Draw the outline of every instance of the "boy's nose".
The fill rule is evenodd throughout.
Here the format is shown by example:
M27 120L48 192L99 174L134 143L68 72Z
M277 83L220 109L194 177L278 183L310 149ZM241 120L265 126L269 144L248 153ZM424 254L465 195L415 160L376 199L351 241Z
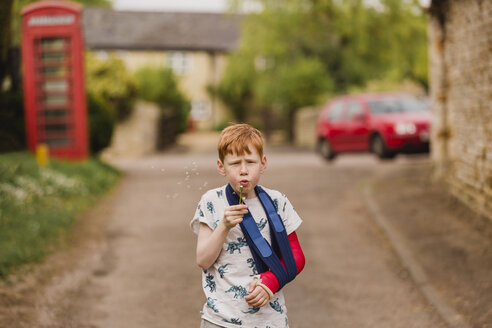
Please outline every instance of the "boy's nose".
M241 174L245 174L247 173L246 164L244 163L242 163L240 168L240 172Z

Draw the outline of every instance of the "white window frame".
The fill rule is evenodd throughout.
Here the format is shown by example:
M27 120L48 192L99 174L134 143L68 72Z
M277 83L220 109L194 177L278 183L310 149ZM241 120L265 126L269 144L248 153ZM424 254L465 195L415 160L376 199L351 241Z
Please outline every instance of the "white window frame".
M190 52L176 51L174 52L169 52L167 55L167 63L168 65L176 75L186 75L191 73L193 68L193 57Z

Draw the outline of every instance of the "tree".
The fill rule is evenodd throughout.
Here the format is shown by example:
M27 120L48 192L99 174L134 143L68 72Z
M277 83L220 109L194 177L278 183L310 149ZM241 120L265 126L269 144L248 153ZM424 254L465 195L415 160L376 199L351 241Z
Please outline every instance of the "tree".
M281 110L285 121L285 128L287 133L288 141L292 143L295 137L294 132L295 114L298 109L307 106L313 105L319 103L319 98L323 95L331 93L333 88L333 82L321 62L317 58L297 57L285 62L279 63L271 73L271 76L264 74L260 79L258 83L257 95L263 102L272 106L276 104L281 106Z
M5 0L0 2L0 22L2 22L0 25L0 91L1 91L3 83L4 78L7 72L8 54L11 42L11 26L12 16L14 4L14 0Z
M224 75L217 86L209 88L210 92L218 97L232 112L234 117L237 121L242 122L246 120L247 112L253 108L253 88L256 75L252 58L241 53L236 53L231 56L228 61Z

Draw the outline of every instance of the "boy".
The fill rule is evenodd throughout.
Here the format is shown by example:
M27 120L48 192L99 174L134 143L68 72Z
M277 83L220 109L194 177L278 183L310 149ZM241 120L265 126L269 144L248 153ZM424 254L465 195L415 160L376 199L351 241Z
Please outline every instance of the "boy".
M198 235L197 246L197 263L203 270L203 288L207 300L203 308L201 327L258 327L267 328L288 327L288 323L283 293L279 289L303 269L305 260L295 232L302 222L285 195L277 191L257 186L260 176L266 170L267 160L263 152L263 140L260 132L247 124L235 124L224 129L219 137L217 168L219 173L227 179L228 185L208 191L202 196L191 224L192 230Z

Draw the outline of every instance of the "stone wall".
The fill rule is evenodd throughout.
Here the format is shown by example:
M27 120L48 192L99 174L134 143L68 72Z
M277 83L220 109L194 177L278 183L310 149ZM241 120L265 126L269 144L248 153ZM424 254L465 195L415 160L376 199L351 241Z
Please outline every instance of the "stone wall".
M430 41L430 72L432 105L434 116L432 135L432 158L435 165L435 175L448 183L453 194L474 209L492 219L492 8L492 0L433 0L430 9L429 37Z
M322 109L321 107L310 107L306 108L302 108L296 112L295 123L295 139L294 143L297 146L314 150L316 149L317 139L317 123L318 117Z
M157 150L158 126L158 121L160 113L159 107L152 103L137 101L130 116L122 122L119 122L115 127L110 146L102 152L101 156L105 159L136 157L140 157L154 154Z

